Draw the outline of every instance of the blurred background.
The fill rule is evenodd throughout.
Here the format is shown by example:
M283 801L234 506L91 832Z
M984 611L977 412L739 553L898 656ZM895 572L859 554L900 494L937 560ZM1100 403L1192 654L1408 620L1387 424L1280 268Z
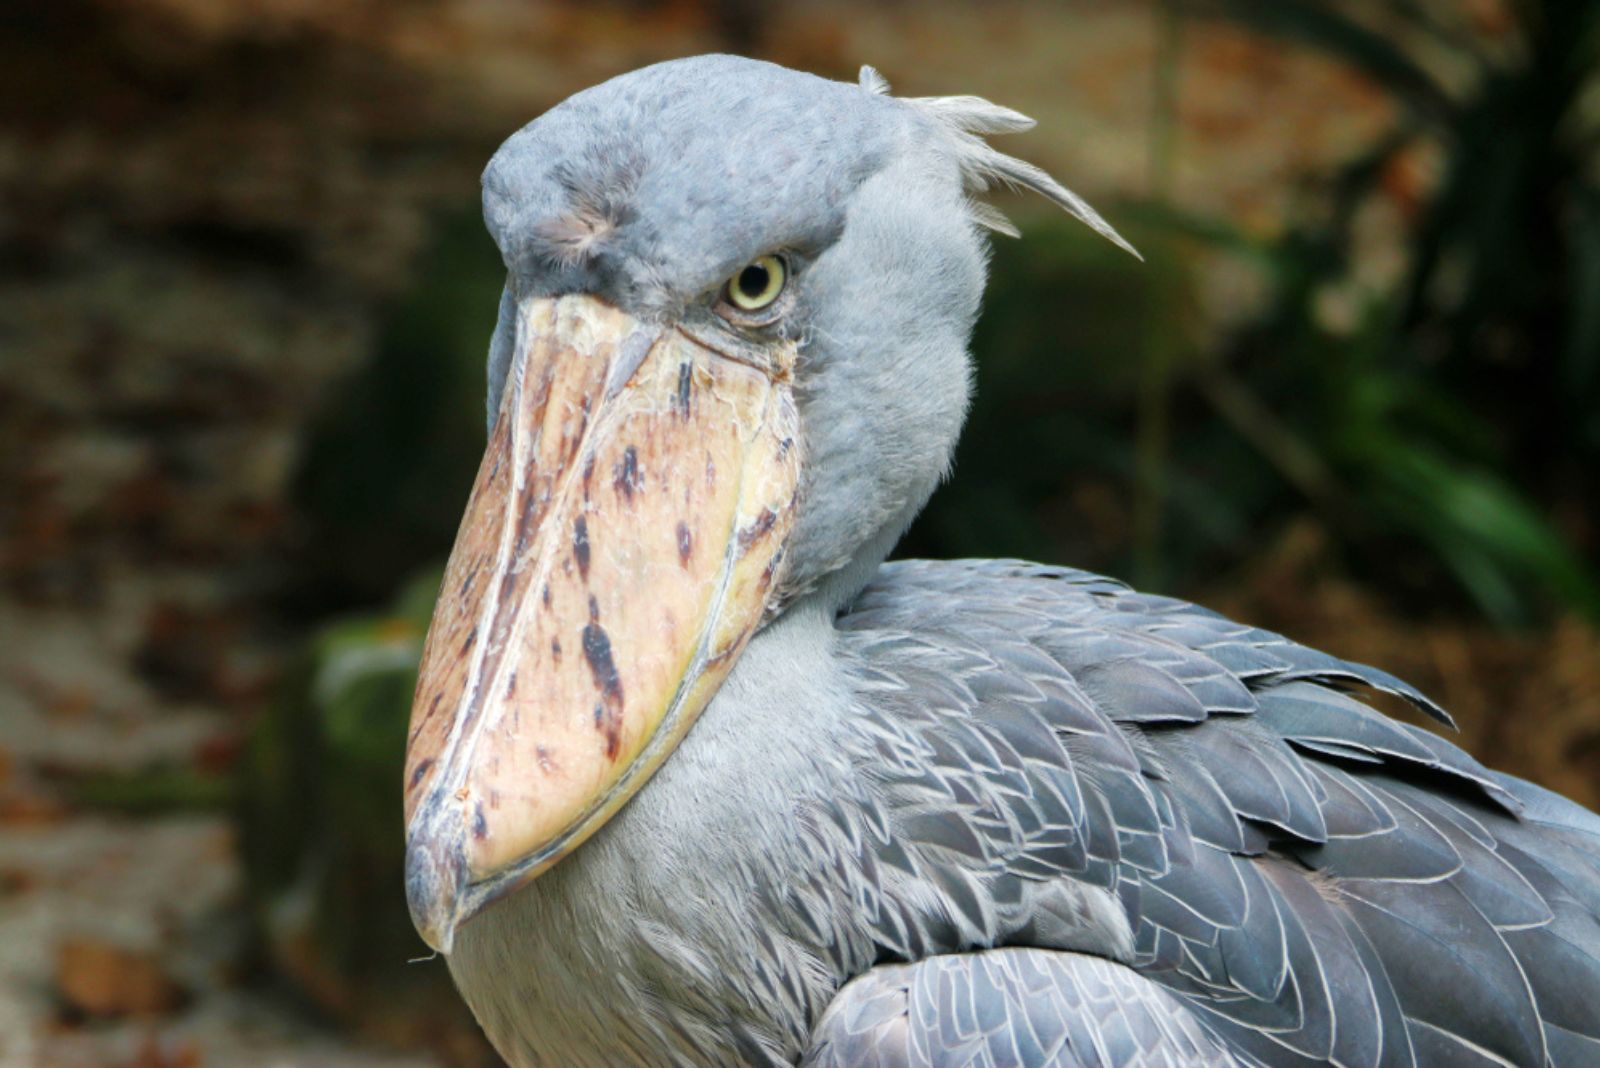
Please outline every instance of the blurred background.
M692 0L60 0L0 6L0 1065L189 1068L204 1065L495 1065L411 929L400 894L398 769L413 670L442 562L482 445L483 359L503 273L478 217L477 173L503 137L572 91L653 60L711 50L741 51L844 79L870 61L905 95L978 93L1038 117L1040 128L1003 146L1045 166L1098 205L1147 255L1142 265L1032 202L1004 202L1026 236L997 240L989 299L977 336L978 396L953 477L908 537L905 555L1016 555L1092 568L1200 602L1411 678L1456 713L1472 752L1596 806L1600 794L1600 5L1552 0L1084 0L1051 4Z

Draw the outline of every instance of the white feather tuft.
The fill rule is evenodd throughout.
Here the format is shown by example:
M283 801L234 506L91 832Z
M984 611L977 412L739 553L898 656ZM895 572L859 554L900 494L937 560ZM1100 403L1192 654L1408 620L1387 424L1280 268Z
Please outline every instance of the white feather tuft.
M862 88L875 95L889 95L891 90L888 82L883 75L870 65L863 65L860 70L859 77L859 83Z
M1001 210L983 201L969 198L968 209L973 219L978 225L1005 236L1016 238L1021 236L1021 232Z
M1036 125L1030 117L975 96L905 98L905 102L931 117L949 134L967 191L978 195L998 185L1017 190L1028 190L1038 193L1141 261L1140 253L1082 198L1068 189L1037 166L998 151L984 141L983 136L1020 132ZM975 199L972 203L973 220L979 225L1007 236L1018 236L1018 230L1000 211ZM888 93L888 83L871 67L862 67L861 85L876 93Z
M976 135L1013 133L1029 130L1036 125L1035 120L1016 111L975 96L935 97L910 98L906 101L938 117L947 124L961 131Z

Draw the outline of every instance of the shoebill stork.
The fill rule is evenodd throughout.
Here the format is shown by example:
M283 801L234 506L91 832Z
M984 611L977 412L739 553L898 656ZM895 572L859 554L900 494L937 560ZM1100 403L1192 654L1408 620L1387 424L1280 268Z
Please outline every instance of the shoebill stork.
M948 468L970 393L969 339L985 276L986 232L1010 225L976 196L996 182L1036 191L1120 244L1101 217L1039 169L995 151L983 137L1026 128L1027 118L974 97L897 99L870 68L855 85L720 55L654 65L575 95L508 139L484 174L485 217L509 270L489 357L490 438L443 584L418 683L405 779L408 899L418 930L441 954L488 1037L511 1065L1589 1065L1600 1064L1600 817L1483 765L1439 737L1385 717L1362 700L1372 690L1397 695L1442 721L1445 713L1405 682L1184 603L1079 571L1012 561L882 562Z

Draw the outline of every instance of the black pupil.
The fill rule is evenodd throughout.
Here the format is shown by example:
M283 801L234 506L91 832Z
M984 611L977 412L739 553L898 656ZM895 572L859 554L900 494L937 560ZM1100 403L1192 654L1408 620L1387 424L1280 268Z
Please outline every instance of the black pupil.
M754 299L764 294L769 284L769 270L761 265L751 265L744 268L739 274L737 284L741 293L747 297Z

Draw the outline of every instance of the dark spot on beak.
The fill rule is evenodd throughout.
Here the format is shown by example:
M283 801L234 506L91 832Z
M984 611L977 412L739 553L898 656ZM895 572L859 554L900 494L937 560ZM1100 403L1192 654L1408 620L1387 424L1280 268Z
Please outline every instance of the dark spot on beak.
M606 705L620 709L624 700L621 682L614 662L609 637L603 627L596 622L592 622L584 627L582 634L583 651L597 687L600 691Z
M535 750L536 760L541 770L546 773L550 773L556 770L556 766L547 747L543 745L536 745Z
M593 715L595 729L605 735L605 751L607 759L614 760L620 748L620 718L617 713L607 708L602 701L594 706Z
M763 510L754 523L739 532L737 536L740 552L747 552L753 544L766 535L773 527L777 518L776 514L771 508Z
M536 533L536 520L543 510L539 507L538 494L531 492L524 492L517 520L514 554L519 559L526 549L532 536Z
M597 600L593 595L589 595L588 601L589 617L592 623L598 623L599 613L599 609Z
M472 834L475 840L482 840L487 837L488 829L481 801L474 804L474 814L472 826Z
M594 457L591 455L586 459L582 474L582 478L583 496L586 501L590 498L593 472L594 470Z
M413 770L409 784L409 789L415 789L435 763L435 759L430 757L420 761Z
M764 568L760 580L760 587L764 593L771 585L783 556L783 550L781 546Z
M541 597L544 607L550 607L551 601L551 592L548 583L543 585Z
M677 390L673 400L673 406L676 413L684 420L688 420L691 414L692 392L692 368L688 362L680 363Z
M676 527L677 547L681 566L687 567L692 557L692 535L686 523L680 520Z
M590 545L587 529L586 518L580 514L574 522L573 544L574 554L581 576L587 581L590 562Z
M622 460L617 464L614 473L614 487L627 501L631 502L635 492L641 485L642 480L638 469L636 448L630 445L625 448Z
M443 697L443 693L436 693L431 700L425 713L418 720L408 736L408 744L414 742L420 735L425 727L432 719L439 709Z
M562 647L558 639L552 638L551 643L551 649L552 659L554 663L559 664L562 657Z
M594 707L594 726L605 735L605 751L608 759L615 759L620 748L621 716L624 700L622 685L613 659L610 641L604 629L596 622L590 622L582 632L584 654L602 699Z
M508 678L504 693L505 699L508 701L513 700L516 692L517 678L517 673L514 669L510 674Z

